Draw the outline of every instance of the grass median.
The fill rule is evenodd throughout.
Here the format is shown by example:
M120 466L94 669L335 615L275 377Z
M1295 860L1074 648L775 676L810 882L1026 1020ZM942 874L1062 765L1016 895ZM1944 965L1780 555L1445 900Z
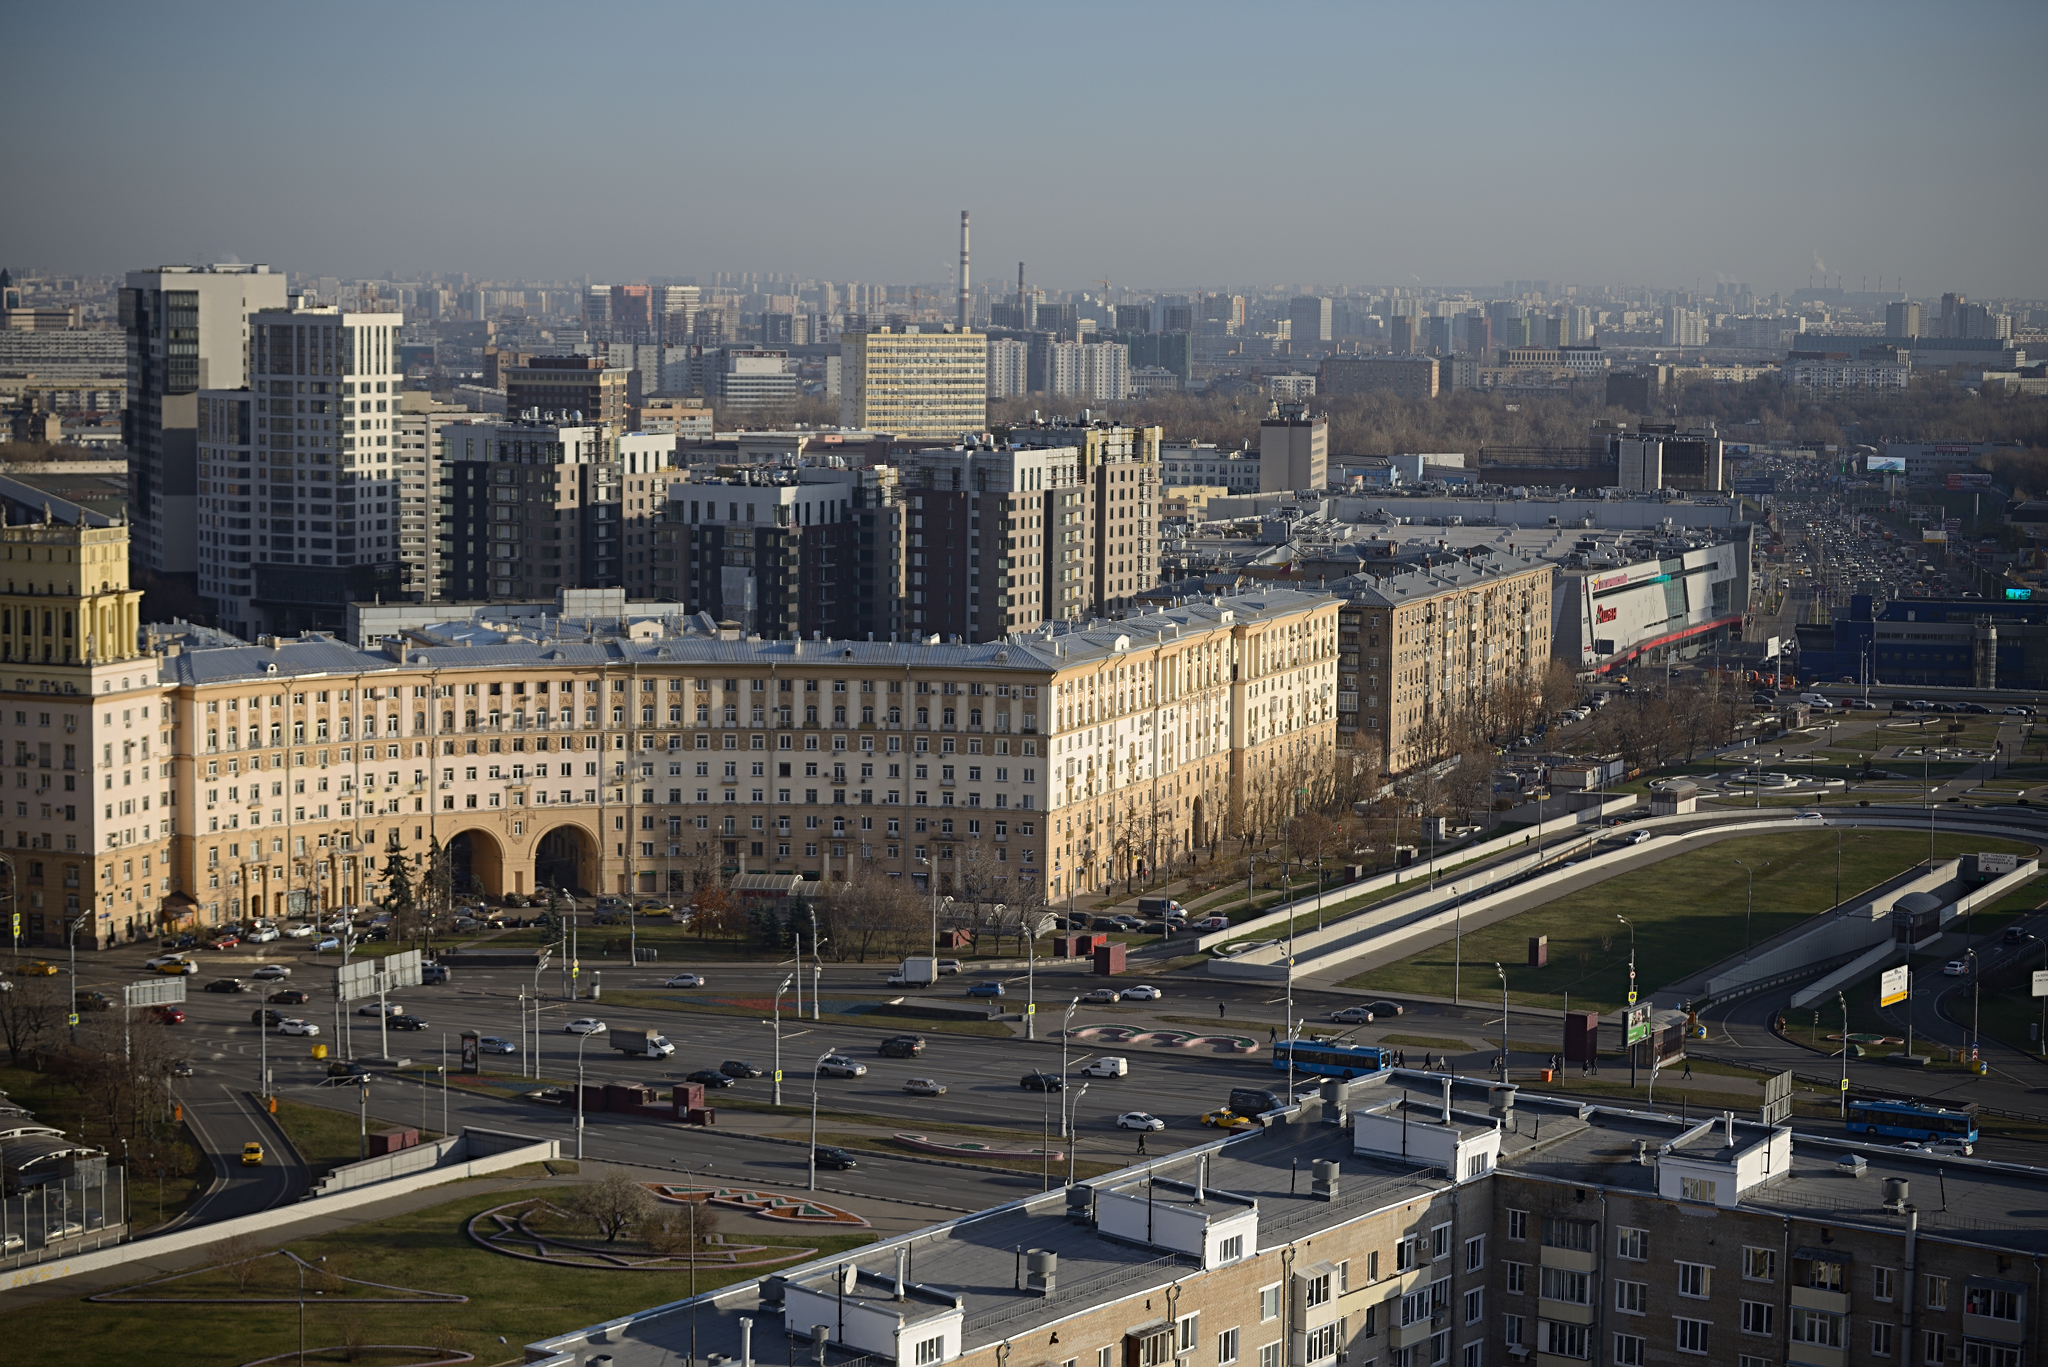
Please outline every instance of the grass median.
M1348 980L1343 986L1389 994L1452 997L1455 987L1481 1001L1497 989L1496 962L1506 971L1511 999L1529 1005L1559 1005L1568 992L1573 1008L1609 1012L1622 1007L1629 987L1629 966L1632 925L1638 989L1647 992L1723 960L1836 904L1838 832L1733 837L1612 878ZM1926 859L1928 838L1916 832L1868 830L1847 833L1840 843L1840 891L1846 900ZM1938 859L1981 850L2033 854L2034 846L1966 835L1938 835L1933 844ZM1526 965L1528 940L1548 936L1548 965L1540 968ZM1746 865L1755 870L1753 905Z

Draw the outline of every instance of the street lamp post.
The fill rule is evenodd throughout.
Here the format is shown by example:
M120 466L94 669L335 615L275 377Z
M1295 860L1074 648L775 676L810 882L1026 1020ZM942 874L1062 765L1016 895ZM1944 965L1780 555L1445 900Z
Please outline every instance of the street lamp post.
M787 976L775 991L773 1004L774 1016L774 1059L773 1104L779 1108L782 1104L782 1090L783 1072L781 1067L780 1044L779 1009L781 997L790 989L794 975Z
M1624 1040L1630 1063L1630 1083L1631 1091L1636 1084L1637 1050L1635 1043L1629 1040L1629 1012L1634 1005L1636 974L1636 946L1634 925L1628 918L1617 915L1617 920L1628 926L1631 933L1629 967L1629 996L1624 1016Z
M1061 1034L1062 1054L1062 1065L1061 1076L1064 1081L1068 1073L1068 1051L1072 1016L1077 1008L1080 998L1076 995L1071 1001L1063 1016L1063 1025ZM1071 1140L1068 1118L1067 1097L1063 1086L1062 1092L1061 1135L1063 1140Z
M1753 869L1744 860L1736 859L1732 861L1743 868L1748 879L1746 895L1745 922L1745 957L1749 954L1751 943L1751 915L1753 911Z
M1839 1089L1840 1118L1846 1122L1847 1117L1848 1087L1848 1062L1851 1045L1849 1034L1849 1017L1845 995L1838 993L1838 1002L1841 1008L1843 1025L1842 1031L1841 1070Z
M1509 1004L1508 985L1502 965L1496 961L1496 971L1501 983L1503 1008L1501 1064L1501 1082L1507 1084L1509 1073L1508 1059L1509 1055Z
M1454 923L1454 986L1453 997L1454 1005L1460 1005L1462 938L1462 902L1456 898L1454 888L1453 895Z
M1979 967L1976 951L1972 948L1966 951L1966 957L1969 963L1973 997L1973 1010L1971 1034L1971 1061L1974 1068L1977 1060L1979 1044L1979 1033L1980 1005L1981 1001Z
M813 936L812 1007L812 1018L815 1023L821 1020L820 993L822 974L822 944L830 941L828 937L818 937L814 928ZM936 976L936 966L933 972Z
M1078 1143L1078 1130L1070 1126L1067 1138L1069 1167L1068 1182L1069 1189L1075 1184L1075 1153ZM1083 1084L1074 1100L1073 1111L1074 1120L1077 1124L1080 1104L1088 1089L1088 1084Z
M832 1055L833 1051L828 1049L825 1053L820 1055L814 1064L811 1088L811 1102L810 1135L807 1189L814 1192L816 1187L818 1094L817 1085L818 1074L824 1060Z
M577 1053L577 1104L575 1125L576 1135L576 1157L579 1162L583 1159L584 1116L583 1096L584 1090L584 1049L591 1035L585 1032L579 1038Z

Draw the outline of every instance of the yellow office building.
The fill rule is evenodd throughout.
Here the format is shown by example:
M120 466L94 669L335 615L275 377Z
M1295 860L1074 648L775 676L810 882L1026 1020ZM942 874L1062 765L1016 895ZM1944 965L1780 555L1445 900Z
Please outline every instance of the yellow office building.
M941 330L879 328L846 336L841 343L841 425L865 430L887 432L905 440L955 442L965 433L980 433L986 426L987 339L983 334L946 327Z

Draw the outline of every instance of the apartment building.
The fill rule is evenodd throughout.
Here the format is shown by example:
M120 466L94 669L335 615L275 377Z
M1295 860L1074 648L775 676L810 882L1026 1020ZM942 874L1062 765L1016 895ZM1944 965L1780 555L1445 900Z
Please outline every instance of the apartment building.
M401 583L401 463L399 315L304 307L250 313L249 383L245 388L201 390L200 488L197 502L198 586L220 627L241 634L341 627L349 600L398 593Z
M1070 448L1078 455L1078 488L1055 500L1044 514L1055 558L1048 560L1043 618L1068 620L1120 610L1157 582L1161 428L1130 428L1107 421L1072 422L1058 418L1009 430L1010 445L1026 449Z
M1260 492L1322 491L1328 484L1328 417L1310 414L1305 403L1294 401L1276 401L1259 428L1259 452Z
M1324 397L1352 394L1383 392L1410 399L1434 399L1439 391L1439 365L1435 358L1395 357L1327 357L1320 363L1317 374L1317 393Z
M1510 553L1479 559L1447 558L1445 562L1381 576L1354 576L1331 586L1346 599L1339 619L1338 736L1347 746L1373 751L1383 771L1395 774L1434 760L1454 718L1481 715L1488 699L1501 690L1533 687L1550 656L1553 565Z
M990 338L987 344L986 393L989 398L1016 397L1028 392L1029 370L1029 348L1024 341L1008 338Z
M198 568L198 509L197 398L201 389L240 389L248 383L249 314L286 306L286 277L264 265L169 266L129 273L119 301L120 319L127 338L128 376L123 436L130 453L129 507L136 534L132 546L140 569L197 583Z
M825 1367L1006 1367L1020 1358L1061 1367L1569 1367L1573 1364L1852 1367L1958 1363L2021 1367L2039 1336L2038 1227L2011 1216L2048 1196L2048 1173L2037 1167L1925 1155L1810 1136L1724 1114L1699 1118L1536 1095L1492 1080L1385 1068L1260 1115L1256 1129L704 1294L525 1346L535 1367L570 1367L599 1345L618 1367L653 1367L691 1350L743 1363L785 1334ZM1264 1074L1278 1093L1291 1075L1277 1067Z
M450 848L461 884L498 896L553 887L650 894L676 885L679 861L711 853L730 870L842 877L852 862L924 885L1015 901L1092 890L1230 828L1234 803L1258 796L1258 777L1333 743L1337 602L1324 596L1283 592L1195 602L1089 629L1018 634L995 642L769 640L675 616L565 632L418 627L366 649L322 635L169 651L159 658L64 666L60 616L15 641L15 652L51 648L53 662L15 678L18 786L16 849L123 854L101 861L105 937L134 940L170 924L216 924L251 914L294 915L376 899L385 889L384 858ZM106 789L106 808L59 806L67 725L79 727L76 782ZM134 595L113 587L89 602L73 585L70 611L133 612ZM18 528L17 555L45 554L37 537L80 533ZM23 615L38 584L0 625L39 626ZM110 555L126 553L123 528L104 531ZM105 705L89 716L82 704L88 682ZM55 919L42 923L41 944L62 936ZM84 857L71 876L94 881Z
M611 423L615 431L625 430L630 397L629 372L594 356L532 356L520 357L521 364L504 367L507 413L517 415L528 413L578 414L580 423Z
M841 426L892 433L901 440L952 442L986 427L988 348L984 334L947 326L938 330L882 327L842 337L840 362Z
M448 596L446 568L439 555L438 497L443 429L450 423L472 421L476 413L459 404L437 402L425 391L401 392L394 420L395 450L393 465L396 486L400 592L426 599Z
M689 577L675 584L676 596L716 621L735 623L744 634L785 640L817 635L853 639L872 629L863 623L863 598L850 578L857 532L852 513L860 473L812 466L669 485L662 535L674 533L676 545L688 547L679 563Z
M140 648L140 590L130 590L129 528L54 498L32 516L21 505L0 505L0 556L5 558L5 594L0 596L0 760L14 769L0 808L0 841L22 945L59 946L73 936L82 950L153 935L164 900L178 893L170 858L173 730L158 687L158 662Z
M611 587L621 584L623 569L623 478L614 426L537 418L503 422L450 423L443 428L438 472L438 556L446 567L444 595L460 599L545 597L564 587Z

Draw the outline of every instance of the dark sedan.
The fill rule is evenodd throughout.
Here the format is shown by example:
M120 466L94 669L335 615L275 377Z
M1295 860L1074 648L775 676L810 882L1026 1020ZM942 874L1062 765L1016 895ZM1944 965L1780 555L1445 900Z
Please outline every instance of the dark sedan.
M764 1076L763 1070L745 1061L735 1060L725 1060L719 1066L719 1071L728 1077L734 1079L752 1079Z
M300 1005L308 1003L311 999L306 991L299 989L285 989L269 994L266 999L268 1002L281 1005Z
M411 1032L425 1031L428 1027L428 1023L422 1019L408 1014L389 1017L388 1027L393 1030Z
M201 990L212 993L239 993L251 990L250 985L237 978L222 978L207 982Z
M1023 1089L1042 1092L1059 1092L1064 1090L1066 1085L1065 1077L1040 1071L1027 1074L1020 1078L1020 1085Z
M736 1085L734 1079L718 1069L707 1068L694 1071L686 1075L686 1081L703 1085L708 1088L727 1088Z

